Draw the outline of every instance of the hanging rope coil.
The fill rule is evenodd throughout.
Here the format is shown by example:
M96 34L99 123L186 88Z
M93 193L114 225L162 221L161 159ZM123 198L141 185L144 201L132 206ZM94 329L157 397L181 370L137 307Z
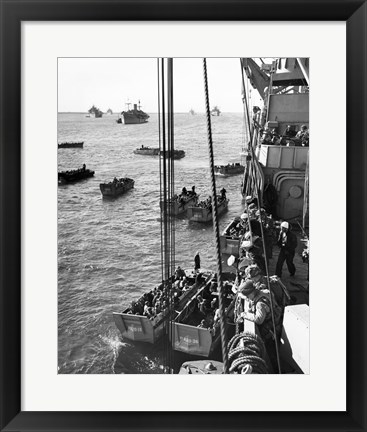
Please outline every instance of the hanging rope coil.
M246 332L235 335L228 344L228 350L229 372L233 374L241 374L245 370L251 370L251 373L256 374L267 374L268 370L266 362L264 359L265 353L265 349L264 344L261 338L255 334Z

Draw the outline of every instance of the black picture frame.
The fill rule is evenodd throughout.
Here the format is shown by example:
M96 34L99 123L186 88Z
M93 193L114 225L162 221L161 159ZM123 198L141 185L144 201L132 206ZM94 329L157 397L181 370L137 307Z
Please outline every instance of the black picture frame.
M119 0L113 1L87 0L83 1L33 0L14 1L0 0L1 28L1 94L0 124L1 136L0 171L1 199L0 234L1 238L0 261L1 293L0 340L0 431L7 431L120 431L243 431L325 430L346 431L366 431L366 317L366 255L365 251L366 233L366 63L367 57L366 30L367 6L364 0L335 0L308 1L302 0L197 0L193 2L189 0ZM287 407L281 412L190 412L146 412L142 413L126 412L21 412L21 177L21 21L44 21L193 20L214 21L289 21L346 21L347 27L347 259L347 412L287 412ZM338 133L336 118L335 125L326 125L331 131L329 144L331 151L333 134ZM266 399L277 398L277 388L269 388L265 394ZM336 65L330 65L330 73L337 73L337 58ZM338 202L332 212L337 219ZM231 399L229 391L222 397ZM339 350L335 346L335 356ZM326 273L334 269L325 269Z

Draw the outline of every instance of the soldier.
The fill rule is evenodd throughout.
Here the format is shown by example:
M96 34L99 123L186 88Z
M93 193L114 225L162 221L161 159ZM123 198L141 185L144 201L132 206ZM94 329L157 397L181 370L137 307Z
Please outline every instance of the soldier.
M272 303L274 315L275 326L277 334L279 334L281 325L281 310L272 295L272 302L271 302L269 289L257 289L251 280L246 280L239 286L239 297L246 300L245 305L245 309L237 319L237 323L246 319L253 322L258 325L260 334L265 343L274 339L274 330L272 321L271 304Z
M198 272L200 269L201 262L200 259L199 251L198 250L194 258L195 267L194 268L195 272Z
M225 188L222 188L220 192L221 194L221 199L224 200L226 199L226 192L227 192Z

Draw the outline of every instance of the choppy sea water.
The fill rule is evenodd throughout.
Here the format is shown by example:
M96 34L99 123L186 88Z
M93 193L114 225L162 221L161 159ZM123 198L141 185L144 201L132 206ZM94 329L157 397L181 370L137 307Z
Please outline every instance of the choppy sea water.
M142 145L158 147L158 116L152 113L148 123L139 125L116 124L117 115L104 115L101 119L87 118L85 114L58 114L58 142L73 141L84 141L84 149L58 149L58 170L76 169L84 164L95 171L95 177L77 183L58 187L58 367L61 374L78 373L107 374L112 373L161 373L163 346L138 345L123 339L113 323L112 311L121 311L133 300L159 283L161 278L160 233L160 211L159 206L160 186L158 157L135 155L132 150ZM211 192L205 115L177 114L175 118L175 148L185 150L186 157L175 162L175 190L178 194L184 185L189 189L194 185L201 198L206 198ZM195 251L200 250L202 267L216 270L216 262L212 226L192 223L182 217L175 219L176 265L192 268ZM218 117L212 117L212 123L215 163L239 162L243 139L243 122L241 113L225 113ZM228 211L220 217L220 231L224 228L232 218L242 212L243 206L240 190L241 176L223 178L216 176L217 191L224 186L230 199ZM114 200L103 199L98 184L127 175L135 180L135 188ZM187 359L177 354L178 361Z

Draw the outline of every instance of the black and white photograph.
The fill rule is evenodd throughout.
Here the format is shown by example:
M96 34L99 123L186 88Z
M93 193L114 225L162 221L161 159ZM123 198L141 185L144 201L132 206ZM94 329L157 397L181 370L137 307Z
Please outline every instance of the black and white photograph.
M193 58L59 57L57 61L57 155L58 175L57 198L57 373L63 374L310 374L309 238L309 154L310 136L309 105L311 60L305 57Z

